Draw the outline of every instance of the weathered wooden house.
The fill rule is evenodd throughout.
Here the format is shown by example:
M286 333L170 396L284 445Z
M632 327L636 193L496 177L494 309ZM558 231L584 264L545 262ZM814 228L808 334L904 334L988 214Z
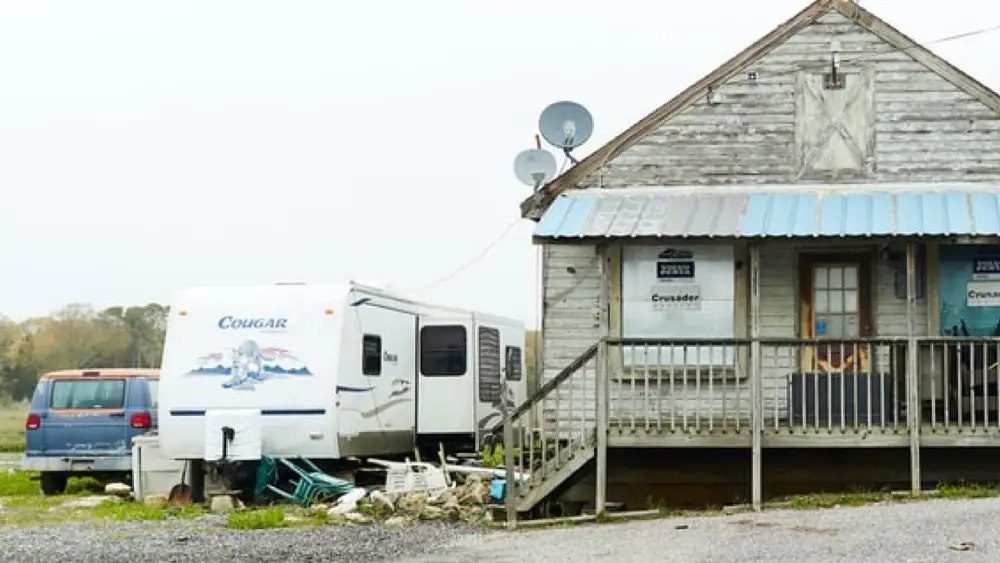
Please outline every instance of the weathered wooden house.
M604 507L609 453L662 447L684 455L696 449L739 449L747 454L751 501L760 507L764 452L794 449L896 449L914 489L922 488L921 451L1000 446L997 379L1000 321L1000 96L860 6L844 0L817 0L522 202L522 216L537 221L533 240L544 248L543 389L512 416L510 439L521 440L524 455L510 462L530 466L530 478L507 496L518 511L527 511L557 491L586 466L595 476L597 511Z

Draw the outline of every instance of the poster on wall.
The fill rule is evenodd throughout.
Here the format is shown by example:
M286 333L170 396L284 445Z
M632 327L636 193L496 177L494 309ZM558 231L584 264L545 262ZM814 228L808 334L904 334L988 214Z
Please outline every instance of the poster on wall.
M726 339L735 337L734 250L732 245L693 245L689 246L628 246L624 248L622 262L622 333L625 338L677 339L710 338ZM678 347L659 349L662 364L733 365L734 350L717 347L700 350ZM634 350L624 358L626 365L641 365L647 362L643 350ZM650 365L655 365L657 350L648 350Z
M939 253L940 264L938 282L940 301L940 320L943 336L953 336L987 337L995 335L1000 324L1000 247L984 245L941 245Z

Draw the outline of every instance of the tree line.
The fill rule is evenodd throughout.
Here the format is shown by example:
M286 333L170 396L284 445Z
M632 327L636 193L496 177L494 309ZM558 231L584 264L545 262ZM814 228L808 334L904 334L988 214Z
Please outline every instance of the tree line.
M169 306L153 303L142 306L120 306L98 309L88 304L71 304L49 316L33 318L19 323L0 315L0 403L7 400L19 401L30 398L40 374L61 369L160 367ZM528 331L525 344L528 386L531 391L539 386L535 366L536 331Z
M0 399L24 400L31 396L40 374L61 369L159 367L162 354L168 307L157 303L152 303L142 306L118 306L101 309L85 304L71 304L47 317L32 318L19 323L0 315Z

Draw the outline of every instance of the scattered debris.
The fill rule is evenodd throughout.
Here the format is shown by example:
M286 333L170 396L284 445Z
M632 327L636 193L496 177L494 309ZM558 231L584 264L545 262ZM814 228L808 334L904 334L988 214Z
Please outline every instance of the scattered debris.
M221 494L211 496L210 508L211 512L218 513L226 513L230 512L236 508L233 497L227 494Z
M132 490L130 486L126 484L118 482L114 482L106 485L104 490L105 494L125 498L132 497Z
M971 542L960 542L950 546L950 549L954 551L971 551L975 546L975 544Z
M165 508L168 504L168 496L164 494L152 494L146 495L143 499L143 501L146 505L156 509L160 509Z

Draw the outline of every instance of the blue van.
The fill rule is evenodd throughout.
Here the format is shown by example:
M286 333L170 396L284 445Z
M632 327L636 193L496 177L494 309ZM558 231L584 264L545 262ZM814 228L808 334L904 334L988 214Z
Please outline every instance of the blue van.
M21 464L22 470L39 472L42 494L49 495L63 493L69 476L92 476L98 478L131 478L131 457L132 439L157 427L159 369L94 369L57 371L42 375L35 389L25 424L25 453Z

